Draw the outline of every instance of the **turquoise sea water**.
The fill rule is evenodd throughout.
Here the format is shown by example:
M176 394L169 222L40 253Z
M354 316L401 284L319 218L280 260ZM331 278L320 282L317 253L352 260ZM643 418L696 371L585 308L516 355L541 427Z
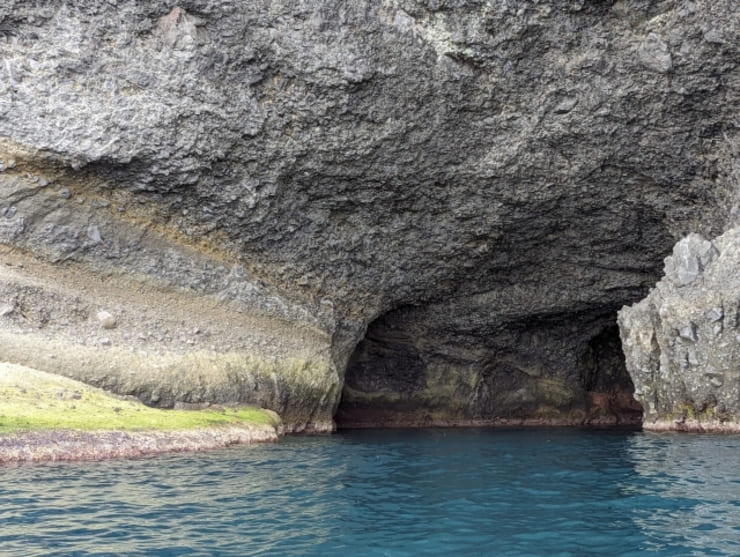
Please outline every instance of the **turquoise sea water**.
M492 430L358 431L320 437L287 438L275 445L240 447L215 452L107 462L0 467L0 555L319 555L323 556L490 555L740 555L740 436L722 436L557 429Z

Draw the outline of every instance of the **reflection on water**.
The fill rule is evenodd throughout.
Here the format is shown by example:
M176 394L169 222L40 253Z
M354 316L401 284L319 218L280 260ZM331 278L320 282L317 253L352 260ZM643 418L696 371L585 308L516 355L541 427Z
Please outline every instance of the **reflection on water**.
M671 434L646 434L630 438L628 450L637 477L623 488L633 499L654 499L651 504L635 507L633 520L645 534L649 545L674 544L678 551L686 545L703 554L740 555L740 443L737 437Z
M679 435L561 429L481 430L364 431L312 438L289 438L276 445L236 448L217 452L122 461L0 468L0 555L529 555L740 555L740 436Z

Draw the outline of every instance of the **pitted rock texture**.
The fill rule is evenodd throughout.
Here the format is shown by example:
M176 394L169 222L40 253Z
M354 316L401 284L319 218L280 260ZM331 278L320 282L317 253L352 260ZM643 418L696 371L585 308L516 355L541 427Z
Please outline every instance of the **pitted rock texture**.
M26 254L94 280L114 282L122 276L150 288L192 296L235 317L223 341L244 357L254 352L278 362L299 359L325 372L316 385L276 381L245 381L233 396L252 401L291 400L290 391L325 393L319 401L297 403L295 421L328 423L338 405L346 367L368 327L396 328L403 342L380 348L378 353L399 354L385 383L363 384L369 395L440 378L439 405L450 420L588 416L593 369L595 339L613 327L616 309L643 296L659 275L659 263L678 238L692 230L713 238L722 231L735 194L726 177L733 156L726 146L737 138L739 17L734 0L598 1L368 0L309 3L231 0L40 2L11 0L0 5L0 242L16 254ZM40 331L70 344L95 341L77 319L49 311ZM262 319L312 331L305 342L287 326L271 328L275 343L257 344ZM168 322L174 339L187 328L213 327L195 312L190 323ZM209 380L206 374L186 392L177 389L176 399L201 399ZM15 313L13 335L38 326ZM256 316L249 334L238 334L239 316ZM98 366L92 375L110 383L110 372ZM161 350L187 355L191 348L168 346ZM79 366L57 365L57 371L74 375ZM124 350L142 346L121 336ZM152 388L127 386L146 398ZM629 383L619 379L620 392L629 394ZM146 378L146 363L139 363L137 375Z
M740 230L733 228L711 242L693 233L676 244L673 254L665 260L665 276L641 303L621 309L619 320L628 369L636 388L635 395L644 407L644 426L651 429L706 430L740 431L740 286L736 275L740 266Z

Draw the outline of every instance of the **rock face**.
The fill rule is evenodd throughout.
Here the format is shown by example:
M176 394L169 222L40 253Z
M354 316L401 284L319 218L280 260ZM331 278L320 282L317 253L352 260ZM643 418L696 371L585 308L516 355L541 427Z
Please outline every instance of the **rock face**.
M634 420L639 413L617 349L616 310L643 297L660 273L660 262L678 238L693 230L711 238L722 232L735 193L727 177L733 156L726 146L737 138L739 31L736 1L624 1L334 0L323 2L202 0L32 3L13 0L0 5L0 235L6 274L0 304L14 309L1 317L0 358L69 375L159 404L232 400L266 405L296 428L330 428L335 411L346 425L394 423L485 423L510 420L570 423ZM115 328L102 330L95 316L102 310L115 316Z
M737 274L740 264L740 230L733 228L711 242L694 233L680 241L665 262L665 276L641 303L621 309L619 320L628 369L636 387L635 396L644 405L644 426L651 429L721 430L740 431L740 285Z

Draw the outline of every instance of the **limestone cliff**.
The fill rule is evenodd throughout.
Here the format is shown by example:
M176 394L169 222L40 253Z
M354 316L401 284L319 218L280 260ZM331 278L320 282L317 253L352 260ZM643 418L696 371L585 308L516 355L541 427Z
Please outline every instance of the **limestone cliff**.
M624 307L619 315L628 370L637 388L635 395L644 407L644 427L651 429L737 431L740 427L740 292L736 273L740 267L740 230L732 228L711 243L695 233L677 243L672 256L666 258L664 277L646 299L631 307Z
M69 375L162 405L230 400L266 404L296 428L329 428L336 410L345 423L485 423L501 420L568 422L634 420L639 414L619 352L615 318L617 308L643 298L675 241L692 230L711 238L722 232L735 193L726 177L737 130L739 17L735 0L580 1L382 0L304 2L228 0L8 1L0 5L0 236L3 264L0 358Z

